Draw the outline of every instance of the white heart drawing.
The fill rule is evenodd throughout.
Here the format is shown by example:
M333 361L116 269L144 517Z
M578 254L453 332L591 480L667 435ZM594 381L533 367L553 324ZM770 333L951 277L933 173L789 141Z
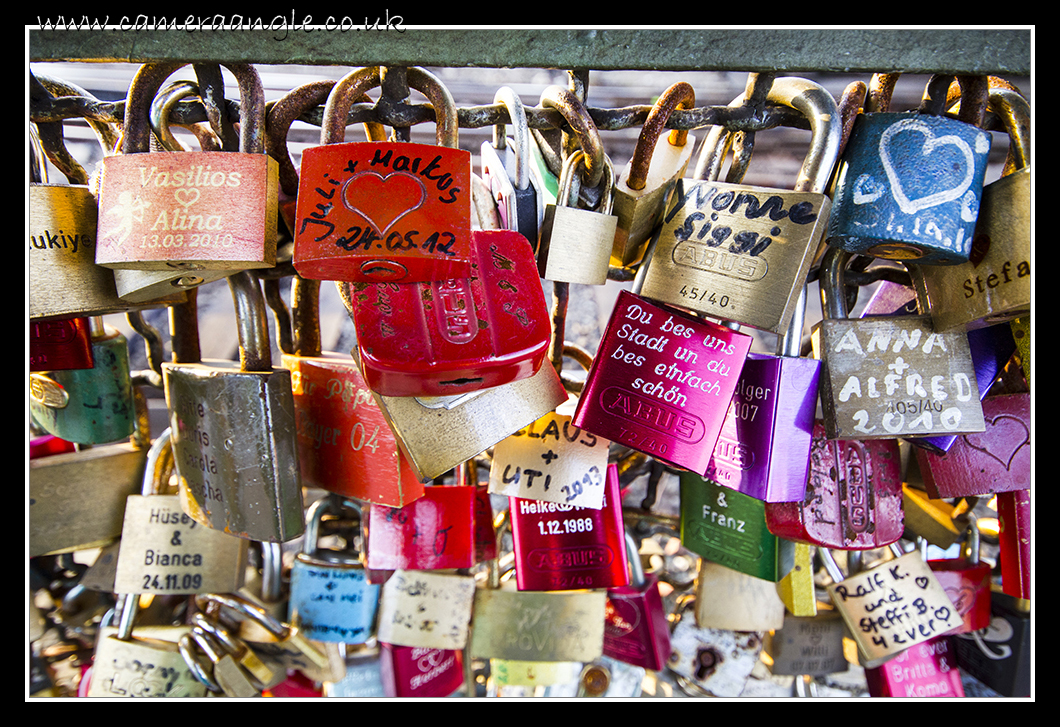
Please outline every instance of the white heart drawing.
M879 144L880 158L892 189L892 194L904 214L914 214L920 210L948 202L958 198L970 187L974 173L974 158L972 150L966 141L955 135L935 136L929 125L919 118L910 118L897 122L886 129L881 136ZM931 154L937 146L952 145L956 147L966 159L966 174L958 185L950 189L939 191L915 200L910 200L905 194L902 188L898 172L894 167L888 148L892 137L904 131L919 132L926 137L921 154L926 157Z
M885 191L879 183L869 174L861 174L856 178L853 188L853 204L864 204L873 202L881 197Z
M176 202L187 209L198 201L200 196L200 191L195 188L183 188L175 190L174 195Z

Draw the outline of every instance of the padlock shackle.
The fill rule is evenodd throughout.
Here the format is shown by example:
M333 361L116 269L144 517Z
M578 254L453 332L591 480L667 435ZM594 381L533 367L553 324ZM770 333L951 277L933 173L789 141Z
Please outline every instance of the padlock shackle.
M151 133L149 114L150 105L164 82L172 73L189 64L181 61L144 64L133 78L126 101L122 154L148 153ZM264 153L265 145L264 129L265 119L265 104L263 87L258 72L248 63L221 63L236 76L240 92L240 153Z
M210 691L216 693L222 693L222 688L213 679L209 671L199 660L197 650L201 650L209 658L206 648L212 648L207 640L207 647L202 646L206 638L204 634L191 631L182 634L178 642L178 648L186 664L196 679Z
M889 110L895 87L901 73L874 73L867 88L867 92L864 102L864 113L883 113Z
M549 86L543 91L539 101L541 107L554 109L558 111L573 131L585 156L584 164L584 172L581 176L582 183L589 187L594 188L599 184L605 170L605 155L599 131L585 107L573 92L558 86Z
M958 120L977 127L982 127L988 104L989 84L987 77L949 74L934 74L930 78L925 87L921 103L917 110L917 114L943 116L948 105L947 101L953 80L956 80L960 88L960 97L966 101L958 112Z
M283 587L282 574L282 544L278 542L261 542L262 573L261 584L261 599L268 604L277 603L281 600Z
M264 610L251 603L241 596L230 594L198 594L195 598L196 605L205 612L209 604L214 603L228 608L253 620L270 634L280 640L286 639L290 632L289 626L269 614Z
M321 281L309 279L296 275L292 277L291 290L291 313L293 332L292 351L294 355L307 358L320 356L322 351L322 342L319 311L319 297Z
M639 551L636 541L632 534L627 528L624 533L630 576L630 585L639 588L643 586L646 580L642 562L640 558Z
M363 511L359 503L352 499L338 495L330 494L316 501L307 509L304 537L303 553L311 557L316 554L319 549L319 538L321 522L324 514L329 513L339 514L343 509L354 510L358 515L358 527L364 543L364 518ZM356 560L363 562L364 558L364 552L356 551ZM352 543L347 545L352 547Z
M577 207L580 187L584 182L584 178L578 172L578 168L587 169L586 163L587 155L583 150L575 150L564 162L559 182L559 187L556 205L560 206ZM598 207L602 214L609 214L613 189L614 178L613 169L609 158L604 154L603 159L604 173L600 175L600 180L603 184Z
M362 97L369 89L377 87L381 84L381 73L378 65L354 70L338 81L333 87L326 100L321 129L320 143L324 145L344 142L349 111L355 99Z
M158 437L148 450L142 487L140 495L147 496L162 494L160 490L163 483L168 481L174 467L174 461L172 447L171 428L167 427Z
M189 81L175 81L160 90L153 100L149 112L149 121L153 132L166 152L182 152L186 150L169 130L169 115L172 109L181 99L191 96L198 96L200 92L197 84ZM211 131L196 134L203 151L221 151L221 140Z
M241 371L272 371L271 342L265 305L263 295L256 278L248 271L242 271L227 277L235 305L238 329Z
M1010 139L1009 153L1002 176L1006 175L1030 165L1030 154L1031 150L1030 133L1031 111L1029 102L1019 92L1003 87L996 87L989 90L989 109L1002 120Z
M848 318L845 290L845 268L852 254L835 247L828 247L822 258L820 268L819 287L823 314L825 318L835 320Z
M530 145L530 133L525 109L518 95L510 88L505 86L498 89L494 97L494 103L502 102L508 112L510 123L513 128L513 140L515 147L515 177L513 184L517 190L524 190L530 185L529 163ZM495 149L502 150L506 147L506 132L504 124L496 124L493 131L493 145Z
M821 547L816 550L821 558L826 570L831 578L836 583L843 581L845 577L840 569L831 552L828 548Z
M792 77L775 78L766 101L785 105L800 111L809 121L812 134L809 151L805 156L794 191L823 194L827 192L834 168L838 160L839 150L842 139L842 127L837 104L832 95L820 85L807 79Z
M675 109L689 109L695 107L695 93L693 87L685 82L678 82L666 89L653 106L643 125L630 162L630 170L626 185L632 190L642 190L645 186L652 154L660 136L665 129L666 123ZM668 143L676 147L683 147L687 142L688 130L673 130L668 137Z

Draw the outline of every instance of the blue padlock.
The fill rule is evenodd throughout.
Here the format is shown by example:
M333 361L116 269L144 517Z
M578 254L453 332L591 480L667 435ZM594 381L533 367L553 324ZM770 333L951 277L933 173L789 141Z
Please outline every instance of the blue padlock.
M961 121L941 115L952 76L936 75L929 81L920 109L911 113L860 113L856 119L838 169L827 239L828 245L853 253L926 265L955 265L969 260L991 142L991 135L975 124L985 110L985 79L958 77L964 98L976 99L975 90L982 86L982 103L962 105Z
M343 551L320 549L318 543L321 521L324 514L330 511L336 514L351 510L356 512L362 525L361 508L355 501L335 495L330 495L313 503L307 511L303 552L298 553L292 566L289 602L290 620L305 637L316 641L351 644L365 643L372 635L379 599L379 585L370 583L364 565L363 554L352 550L352 543Z

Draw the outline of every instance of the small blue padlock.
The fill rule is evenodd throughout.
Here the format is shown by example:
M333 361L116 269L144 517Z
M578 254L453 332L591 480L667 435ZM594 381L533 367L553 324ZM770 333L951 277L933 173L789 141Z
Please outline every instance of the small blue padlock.
M321 521L326 513L340 514L351 509L356 512L362 527L361 508L355 501L332 494L313 503L307 511L303 552L297 554L292 567L290 593L290 620L306 638L318 641L351 644L365 643L372 635L379 599L379 585L369 583L362 553L354 551L350 542L345 551L323 550L318 545Z
M862 113L857 116L838 169L827 241L829 245L853 253L926 265L954 265L969 260L991 142L990 135L976 125L986 106L986 78L958 77L964 99L976 99L975 90L982 86L982 104L962 104L960 120L944 117L942 111L952 76L936 75L928 83L920 109L911 113Z

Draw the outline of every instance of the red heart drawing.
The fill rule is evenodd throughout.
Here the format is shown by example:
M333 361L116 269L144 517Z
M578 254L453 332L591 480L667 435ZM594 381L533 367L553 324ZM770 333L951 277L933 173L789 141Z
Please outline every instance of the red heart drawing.
M986 420L987 430L981 434L962 435L964 440L968 446L983 453L997 461L1009 472L1012 463L1022 447L1030 445L1029 429L1025 423L1017 417L1009 414L1000 414L992 418Z
M963 617L969 612L974 604L975 596L975 590L968 586L956 587L945 587L945 592L957 610L958 614Z
M421 181L413 175L403 172L393 172L385 176L373 171L354 174L342 184L341 197L346 208L363 217L381 237L401 218L422 206L428 193Z

